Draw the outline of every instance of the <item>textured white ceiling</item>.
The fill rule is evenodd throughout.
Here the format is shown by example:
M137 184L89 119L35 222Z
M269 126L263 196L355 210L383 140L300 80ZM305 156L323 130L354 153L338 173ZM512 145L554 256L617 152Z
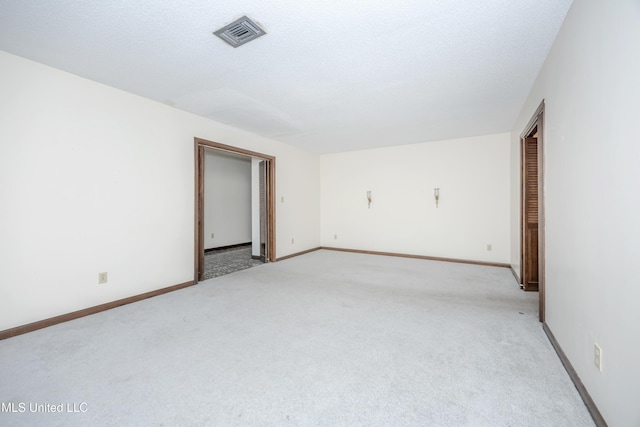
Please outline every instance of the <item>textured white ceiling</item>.
M414 143L509 131L547 54L572 0L379 0L267 1L245 0L108 0L0 0L0 49L277 140L319 153ZM234 50L211 33L245 14L261 25L268 34Z

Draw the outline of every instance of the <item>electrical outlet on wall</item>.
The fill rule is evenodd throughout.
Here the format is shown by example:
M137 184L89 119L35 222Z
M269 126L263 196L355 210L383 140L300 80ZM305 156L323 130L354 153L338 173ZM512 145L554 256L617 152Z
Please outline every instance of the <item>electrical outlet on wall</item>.
M488 251L492 251L492 244L487 244L486 246L486 250Z
M294 244L294 238L291 238L291 244Z
M211 233L211 237L213 240L214 236L214 233Z
M334 240L337 240L338 239L338 235L336 234L334 234Z
M106 284L108 281L108 273L106 272L100 272L98 276L98 284Z
M601 372L602 372L602 350L600 346L596 343L594 345L594 363L597 369Z

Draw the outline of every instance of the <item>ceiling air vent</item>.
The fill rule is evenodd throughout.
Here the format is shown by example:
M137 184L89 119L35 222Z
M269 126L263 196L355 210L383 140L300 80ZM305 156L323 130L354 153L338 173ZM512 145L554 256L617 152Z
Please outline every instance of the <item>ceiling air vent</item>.
M235 48L259 37L267 33L247 17L243 16L235 21L220 29L213 33Z

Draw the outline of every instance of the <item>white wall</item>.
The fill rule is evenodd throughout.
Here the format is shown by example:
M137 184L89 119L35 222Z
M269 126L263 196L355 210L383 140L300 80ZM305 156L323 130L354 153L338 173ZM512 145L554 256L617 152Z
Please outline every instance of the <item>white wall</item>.
M219 151L205 150L205 162L204 179L205 183L204 194L204 248L207 249L250 242L252 241L251 197L251 158L234 156Z
M519 211L518 136L542 99L546 101L545 154L546 234L546 321L609 425L636 427L640 425L640 366L640 288L638 284L637 264L640 257L640 190L640 148L637 123L640 116L640 3L632 0L579 0L574 3L513 130L511 179L512 185L512 230L517 230ZM603 373L596 370L593 360L595 341L603 348ZM519 259L519 234L512 231L512 263L517 266Z
M288 203L276 205L277 257L319 246L319 156L221 124L103 85L5 53L0 53L0 237L0 330L192 280L194 259L194 136L276 156L276 195L284 194ZM97 285L98 272L109 272L109 284ZM291 235L296 237L296 245L290 243Z
M321 242L324 246L507 263L509 259L509 133L478 137L325 155L321 156L322 231ZM440 188L440 207L435 207L434 190ZM372 193L371 209L367 205L366 193L369 189ZM492 244L492 251L487 251L487 244Z
M293 153L284 153L276 160L276 167L279 173L290 178L288 180L279 178L276 187L276 209L278 213L276 232L278 239L278 245L277 253L279 257L319 247L320 231L320 180L314 173L320 169L320 160L318 156L312 156L310 162L294 161ZM313 173L309 173L306 168L313 168ZM282 227L281 224L287 224L287 227ZM308 226L313 223L313 227Z

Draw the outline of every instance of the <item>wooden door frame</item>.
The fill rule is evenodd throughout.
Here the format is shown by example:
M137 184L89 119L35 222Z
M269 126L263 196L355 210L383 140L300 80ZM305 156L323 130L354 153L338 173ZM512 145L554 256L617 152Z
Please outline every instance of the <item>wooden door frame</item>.
M207 148L246 156L263 160L267 162L266 196L267 200L267 262L272 262L276 260L275 191L275 180L276 158L273 156L223 144L195 137L194 140L195 162L194 166L195 172L194 239L194 283L198 283L200 279L200 268L204 263L204 149Z
M524 188L525 184L523 180L525 166L523 159L522 151L524 148L525 138L532 137L537 131L537 159L538 169L537 173L538 189L538 269L539 315L540 322L545 322L545 237L544 180L544 120L545 102L543 99L541 103L520 136L520 147L521 151L520 162L520 178L521 184L520 199L520 241L521 245L520 262L520 276L521 284L524 279L525 259L525 226L526 228L524 201Z

